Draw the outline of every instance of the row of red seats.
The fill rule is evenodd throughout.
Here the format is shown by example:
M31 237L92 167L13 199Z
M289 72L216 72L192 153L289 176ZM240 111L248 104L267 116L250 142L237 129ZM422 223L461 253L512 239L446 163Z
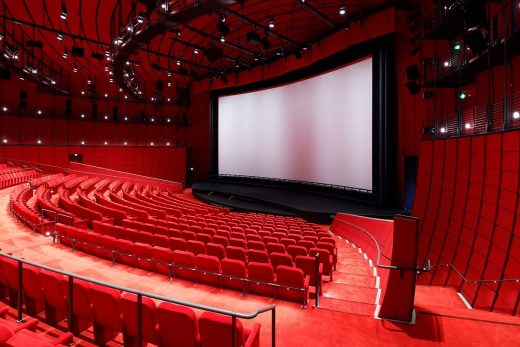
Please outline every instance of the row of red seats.
M31 187L38 187L42 185L46 185L49 182L53 182L51 181L61 179L64 177L63 173L58 173L60 174L48 175L44 176L34 179L33 178L30 182Z
M2 189L16 185L27 181L28 180L39 177L41 175L35 170L26 170L4 174L0 174L0 189Z
M200 340L201 346L229 346L231 342L231 317L207 312L202 313L198 319L191 308L166 302L162 302L158 307L151 298L142 297L142 333L143 341L162 346L197 346ZM137 295L130 293L122 293L121 291L80 280L73 280L73 332L76 336L93 325L95 345L104 345L119 333L123 333L124 346L136 346L138 334L137 323ZM49 324L54 325L65 319L68 313L68 278L63 275L31 266L23 265L23 298L28 314L35 315L45 311L45 318ZM10 299L17 298L18 293L17 262L7 258L0 257L0 283L7 287ZM241 321L237 319L236 334L239 345L259 346L259 336L260 324L255 324L251 330L243 328ZM67 338L71 338L70 334L66 334Z
M43 234L52 230L54 225L54 222L41 217L37 212L29 208L26 203L31 195L32 197L32 189L19 185L12 190L10 194L10 203L13 213L17 215L19 219L29 226L35 231L39 231Z
M64 210L52 204L49 199L50 197L50 192L45 189L44 185L40 185L36 190L37 204L35 205L42 216L55 221L61 223L71 224L77 227L83 228L87 228L87 222L85 219L81 219L77 218L74 214Z
M289 253L293 259L298 255L304 255L320 253L323 260L325 274L330 277L337 262L337 251L334 238L324 237L320 240L314 237L307 236L297 242L290 238L283 238L279 241L276 237L264 237L264 241L257 235L248 235L249 239L240 238L240 234L235 238L229 237L233 235L224 236L224 231L219 235L213 236L201 233L197 234L189 231L180 232L175 230L162 230L165 234L153 234L148 232L131 229L98 222L94 222L94 231L100 234L154 246L169 248L173 251L178 250L189 250L196 254L207 254L207 245L216 244L233 251L233 258L245 261L270 262L269 253Z
M35 332L35 330L39 322L37 319L31 319L23 323L11 322L5 319L6 315L9 310L7 307L0 307L0 346L13 347L25 347L29 346L34 347L42 347L59 346L64 347L72 342L73 335L70 333L66 333L52 340L48 339L41 335Z
M173 265L213 272L221 273L220 262L240 263L245 270L245 262L241 259L233 259L232 247L228 247L227 258L203 253L195 253L185 250L167 248L138 242L134 242L106 235L100 235L92 232L63 225L57 224L58 237L61 243L91 254L147 270L169 275L175 275L183 278L221 286L220 277L212 275L202 275L193 270L177 268ZM298 271L303 276L293 275L293 287L304 288L305 275L313 275L315 271L315 257L299 256L303 260L293 263L289 257L290 263L283 259L286 254L270 254L275 264L271 264L271 258L267 256L254 261L254 254L262 252L253 250L247 253L250 258L248 264L261 264L266 265L274 271L282 267L287 268L285 272ZM234 273L226 274L243 278L247 278L247 272ZM237 279L230 282L241 282L239 289L243 288L243 283ZM303 294L297 301L305 300ZM298 269L299 262L305 265ZM223 264L222 275L226 273ZM202 264L195 260L201 258ZM230 287L236 290L236 285ZM280 281L284 281L284 275ZM256 280L261 280L256 278L249 278ZM300 278L296 281L294 277ZM225 278L221 280L226 282Z

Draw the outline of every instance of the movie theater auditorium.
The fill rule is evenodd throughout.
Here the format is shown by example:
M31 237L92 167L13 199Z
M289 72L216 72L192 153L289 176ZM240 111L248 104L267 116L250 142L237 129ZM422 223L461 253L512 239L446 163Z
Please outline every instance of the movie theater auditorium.
M0 346L173 346L190 347L339 346L520 345L520 255L520 0L451 0L0 0Z

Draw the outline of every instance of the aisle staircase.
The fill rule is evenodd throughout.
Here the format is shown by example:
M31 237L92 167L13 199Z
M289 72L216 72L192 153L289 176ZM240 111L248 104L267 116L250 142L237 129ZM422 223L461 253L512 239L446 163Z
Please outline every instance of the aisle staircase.
M380 295L379 282L376 269L372 266L372 262L353 244L335 235L338 252L338 259L337 268L334 273L332 282L328 282L326 276L323 285L323 295L320 300L320 309L330 310L368 316L374 316L376 308L376 301Z

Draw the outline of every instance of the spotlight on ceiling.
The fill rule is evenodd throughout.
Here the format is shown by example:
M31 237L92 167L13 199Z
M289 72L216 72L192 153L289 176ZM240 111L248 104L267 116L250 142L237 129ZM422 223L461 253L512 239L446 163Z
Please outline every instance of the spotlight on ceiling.
M273 18L272 18L268 21L268 25L270 29L273 29L275 26L275 22Z
M73 68L73 72L76 72L74 73L78 72L78 70L77 66L74 66Z
M194 48L194 54L198 54L199 52L198 48Z
M225 21L226 23L226 15L225 14L221 14L220 17L220 21L224 23Z
M346 15L347 11L345 6L340 6L338 10L338 13L342 16Z
M515 113L514 111L512 115L513 119L517 120L515 119L520 119L520 113L519 111L515 111Z
M67 13L68 15L67 9L65 5L66 4L63 4L61 10L60 17L62 20L66 20L67 18Z
M220 37L220 41L223 43L226 41L224 36L223 35Z
M61 41L63 40L63 34L60 32L59 31L56 35L57 39Z

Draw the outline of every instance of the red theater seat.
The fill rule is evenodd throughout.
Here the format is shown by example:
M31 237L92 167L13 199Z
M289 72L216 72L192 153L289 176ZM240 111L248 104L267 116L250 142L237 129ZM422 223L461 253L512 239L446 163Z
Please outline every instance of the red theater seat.
M283 285L295 288L301 288L305 291L301 291L280 287L276 288L277 297L280 298L291 301L295 301L301 303L305 307L308 301L308 293L310 276L304 274L302 269L280 265L276 271L276 278L277 284Z
M157 308L155 313L157 322L159 327L159 346L199 347L198 336L198 327L195 312L190 308L166 302L162 302Z
M229 245L231 246L243 248L245 249L246 247L246 242L244 239L230 238L229 241Z
M286 237L280 239L280 243L284 245L286 248L292 245L296 246L296 241L292 239L290 239Z
M25 305L28 315L34 316L39 313L43 311L45 307L45 301L40 280L39 274L41 269L30 265L24 264L22 272L23 274L23 289Z
M313 257L317 254L319 254L319 259L321 264L323 264L323 274L326 276L330 276L330 280L332 281L333 262L333 257L328 251L328 250L320 248L311 248L309 251L309 256Z
M156 246L165 248L169 248L169 240L168 236L164 235L156 234L153 237L153 244L154 248Z
M244 261L234 259L224 258L221 262L221 268L222 274L238 278L247 278L247 272ZM245 282L237 279L226 277L225 276L222 278L223 286L226 288L242 291L245 287Z
M152 252L152 257L155 262L155 271L162 274L167 275L170 277L172 273L172 268L166 264L173 264L173 252L169 248L161 247L153 247Z
M134 245L134 253L136 256L136 266L142 269L149 271L155 271L155 265L152 260L153 256L153 247L149 244L144 244L137 242Z
M249 249L247 252L247 256L248 262L270 263L270 261L268 253L264 250Z
M137 306L137 295L129 293L125 293L120 300L120 305L122 316L124 329L123 334L124 346L138 346L138 335ZM159 339L157 324L155 318L156 303L148 297L142 297L142 317L142 341L158 345Z
M275 271L276 271L277 267L281 265L283 265L291 267L293 266L293 262L292 258L289 254L285 253L282 253L274 252L270 254L270 261Z
M270 254L274 252L283 253L285 253L286 252L285 247L283 244L279 243L268 242L266 246L267 250L268 253Z
M196 255L196 261L197 269L202 271L206 271L221 274L221 267L220 260L216 257L203 254ZM216 286L221 286L221 277L213 274L205 273L198 272L197 274L199 282L208 284Z
M174 251L178 251L176 250L182 251L186 251L186 249L187 241L182 238L173 237L169 239L169 245L171 250Z
M67 311L68 303L66 294L68 290L68 281L66 276L53 272L42 269L39 275L45 301L45 314L46 320L50 325L54 325L61 321L67 317Z
M239 260L245 262L243 263L247 263L247 258L246 251L245 249L240 247L228 246L226 249L226 254L227 258Z
M210 255L215 256L221 260L226 257L226 252L224 246L223 246L219 244L212 243L208 243L207 245L206 243L206 251L207 255Z
M203 242L205 244L212 243L213 239L212 235L204 234L200 233L202 234L197 234L197 240Z
M247 248L248 250L252 249L257 250L266 250L265 245L263 241L248 241L247 244Z
M236 347L259 347L260 344L259 339L260 324L255 323L251 330L243 328L241 321L237 318L235 329L235 342L232 341L232 319L230 316L226 316L210 312L203 312L198 321L200 332L200 347L227 347L231 346Z
M73 331L74 335L78 335L82 331L88 328L92 324L93 320L93 315L92 306L90 298L90 283L80 280L73 280ZM67 297L68 300L68 294Z
M118 332L123 332L122 314L121 313L119 303L121 294L119 290L114 289L98 285L91 285L90 296L92 305L94 320L94 336L96 344L101 345L105 344L116 336Z
M223 236L217 235L213 237L213 243L219 244L225 247L227 247L229 246L229 242L228 238L227 238Z
M314 257L306 256L297 256L295 260L295 266L303 271L305 275L310 277L309 286L316 286L316 261ZM318 280L318 284L321 288L323 269L323 264L319 263Z
M182 251L173 251L173 261L175 265L182 266L183 268L174 267L174 272L175 276L181 278L196 281L197 277L196 272L189 269L184 268L192 268L192 269L196 268L196 260L195 256L192 252Z
M256 281L271 283L275 283L275 276L273 268L271 264L260 263L256 262L250 262L247 267L248 279ZM264 284L249 282L248 284L249 288L249 292L256 294L267 296L274 296L275 292L275 287Z
M205 244L201 241L200 241L191 240L187 241L187 247L186 245L187 251L191 252L196 256L199 254L206 254L206 248Z
M287 253L290 254L293 259L294 262L296 258L298 256L307 256L308 254L308 252L306 248L299 246L288 246L287 249Z

